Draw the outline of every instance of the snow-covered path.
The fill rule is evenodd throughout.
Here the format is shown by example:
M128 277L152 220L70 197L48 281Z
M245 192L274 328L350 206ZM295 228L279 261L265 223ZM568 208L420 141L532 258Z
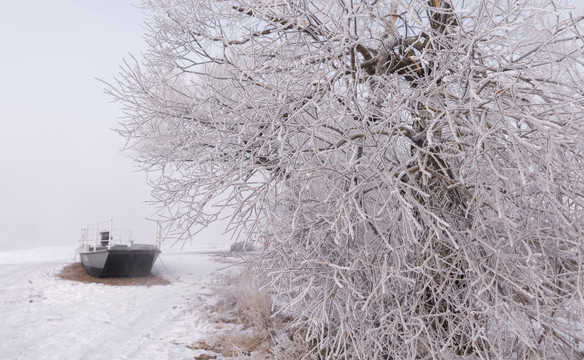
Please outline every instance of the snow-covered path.
M0 253L0 359L193 359L194 351L186 347L213 330L199 310L209 295L206 285L212 273L225 265L214 261L210 253L198 251L163 251L152 272L166 276L173 283L165 286L116 286L75 282L60 279L56 275L64 266L76 260L72 249L54 247Z

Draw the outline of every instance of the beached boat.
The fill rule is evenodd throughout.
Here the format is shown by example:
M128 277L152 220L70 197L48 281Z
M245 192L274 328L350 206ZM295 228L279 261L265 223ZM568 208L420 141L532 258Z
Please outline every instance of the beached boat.
M78 250L81 261L87 273L94 277L135 277L146 276L150 274L152 267L160 253L160 232L157 227L156 243L152 245L134 243L132 237L131 231L113 229L113 222L111 221L89 225L84 229L82 229L81 241L81 245Z

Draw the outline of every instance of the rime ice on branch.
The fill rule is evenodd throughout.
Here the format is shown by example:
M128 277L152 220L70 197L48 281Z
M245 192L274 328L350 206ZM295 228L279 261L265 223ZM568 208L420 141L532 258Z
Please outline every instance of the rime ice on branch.
M295 326L305 331L315 353L327 358L394 359L456 358L466 356L489 359L527 359L582 358L583 264L584 135L582 21L553 1L462 0L284 1L151 0L144 4L153 14L147 34L150 48L142 60L126 64L117 83L108 90L127 111L121 132L128 140L128 149L143 166L154 174L153 192L160 204L160 217L178 235L187 238L217 218L221 210L228 207L233 214L231 225L240 234L269 243L258 269L270 274L274 288L288 299Z

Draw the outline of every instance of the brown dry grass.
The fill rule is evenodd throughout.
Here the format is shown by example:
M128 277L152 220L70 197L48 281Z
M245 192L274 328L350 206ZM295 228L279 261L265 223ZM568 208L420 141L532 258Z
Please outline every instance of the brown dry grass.
M287 327L291 317L281 314L274 315L275 307L273 297L268 290L258 285L266 282L254 276L252 270L241 268L240 272L230 273L216 277L214 292L216 302L207 306L208 318L213 323L219 325L218 332L191 344L189 348L205 352L194 358L198 360L220 359L257 360L296 360L301 358L312 359L317 358L308 354L314 346L304 341L304 333Z
M232 334L219 335L213 338L199 341L187 347L196 350L204 350L212 352L228 358L232 358L242 356L250 356L253 352L253 358L256 360L269 358L269 348L264 340L253 334L236 333ZM216 355L203 354L194 359L215 359Z
M91 276L86 273L81 262L77 262L65 266L57 275L60 279L86 283L94 283L117 286L140 286L167 285L171 283L169 280L161 276L151 275L143 277L123 278L96 278Z

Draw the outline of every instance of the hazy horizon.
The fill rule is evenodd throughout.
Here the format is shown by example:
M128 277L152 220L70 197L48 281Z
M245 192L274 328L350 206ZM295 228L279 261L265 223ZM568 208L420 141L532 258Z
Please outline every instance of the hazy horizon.
M0 134L0 249L9 250L43 246L77 244L81 228L88 224L113 218L115 227L133 230L136 241L151 242L154 237L154 225L145 219L156 209L145 203L151 199L145 173L137 170L132 160L120 152L124 145L124 139L111 129L118 127L122 111L104 92L105 85L97 78L110 83L118 73L120 64L132 54L138 57L145 48L142 11L127 1L55 1L25 0L1 3L0 28L4 56L0 70L1 79L0 88L2 130Z

